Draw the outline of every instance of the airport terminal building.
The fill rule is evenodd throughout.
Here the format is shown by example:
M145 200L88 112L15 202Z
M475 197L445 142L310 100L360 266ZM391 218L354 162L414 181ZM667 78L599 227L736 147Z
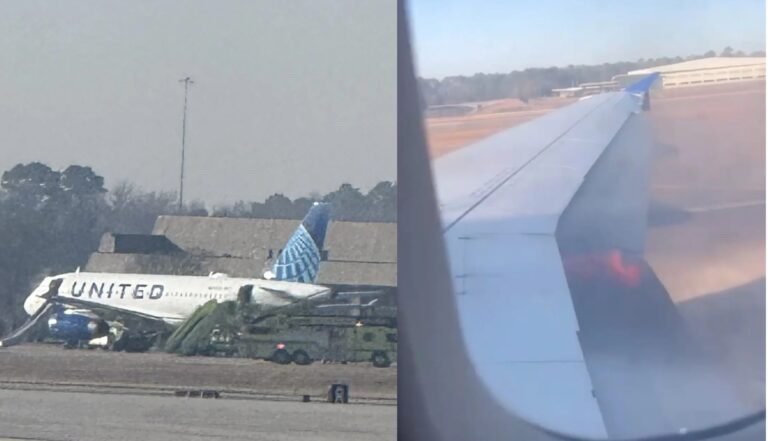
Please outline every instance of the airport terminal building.
M754 80L765 80L765 57L711 57L627 72L626 78L635 78L657 72L661 74L660 86L664 88L671 88ZM632 81L627 79L627 83Z
M301 220L228 218L181 216L159 216L151 235L107 233L103 236L98 250L90 256L85 270L96 272L176 274L205 276L211 273L224 273L230 276L260 278L269 268ZM337 291L380 290L386 303L394 302L397 284L397 225L393 223L363 222L332 222L328 226L317 283L331 287Z

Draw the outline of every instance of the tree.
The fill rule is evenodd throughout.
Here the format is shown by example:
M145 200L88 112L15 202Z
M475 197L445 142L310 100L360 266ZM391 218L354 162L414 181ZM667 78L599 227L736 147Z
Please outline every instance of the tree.
M311 197L306 197L298 198L293 201L293 211L296 218L303 218L304 216L309 210L314 203L322 198L319 197L315 198Z
M370 190L366 197L369 211L368 219L378 221L395 222L397 219L397 189L396 185L388 181L383 181Z
M111 207L108 222L111 230L120 233L131 233L150 234L159 215L178 214L177 195L172 192L145 192L128 182L124 181L117 184L109 193L109 203Z
M365 204L366 197L359 190L348 183L344 183L336 191L326 195L323 200L330 203L333 216L335 220L356 220L361 218L367 208Z
M106 189L104 189L104 178L98 175L89 167L74 165L70 166L61 173L59 180L60 187L63 191L81 195L90 195L106 193Z
M200 200L194 200L184 204L180 209L177 209L175 214L187 216L203 217L207 217L209 213L205 206L204 202Z
M59 184L60 173L54 171L48 166L38 162L26 164L18 164L10 170L4 172L0 181L0 186L5 192L7 197L24 200L27 204L34 204L42 202L44 198L52 196L57 192Z
M720 55L722 57L732 57L734 51L732 47L728 46L724 48Z
M266 199L263 205L266 213L270 213L268 217L279 219L290 219L295 217L293 203L290 199L282 194L273 194Z
M0 302L4 307L6 322L22 315L19 306L31 288L30 282L42 272L64 272L83 264L89 255L97 246L101 235L107 228L105 220L109 207L104 196L103 178L88 167L72 165L60 173L37 161L29 164L19 164L3 173L0 185L0 240L4 247L5 253L0 254Z

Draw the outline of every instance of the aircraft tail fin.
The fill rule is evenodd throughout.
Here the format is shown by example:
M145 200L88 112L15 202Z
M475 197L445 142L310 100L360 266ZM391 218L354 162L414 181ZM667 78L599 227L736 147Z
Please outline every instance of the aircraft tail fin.
M323 247L330 215L330 204L316 202L310 209L300 225L291 237L275 262L270 273L266 274L267 278L278 280L307 283L313 283L317 276L321 259L321 254Z

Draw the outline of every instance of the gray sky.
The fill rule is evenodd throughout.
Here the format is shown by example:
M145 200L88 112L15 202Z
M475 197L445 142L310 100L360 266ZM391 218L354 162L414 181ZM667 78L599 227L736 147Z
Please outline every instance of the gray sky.
M366 190L379 181L396 179L396 14L394 1L323 0L163 1L62 1L5 0L0 5L0 170L6 170L19 162L41 161L57 169L73 163L91 166L106 178L107 188L126 178L148 190L177 190L178 184L183 87L177 80L189 74L196 82L190 91L185 200L201 199L210 204L261 199L278 191L295 198L316 191L324 193L347 181Z

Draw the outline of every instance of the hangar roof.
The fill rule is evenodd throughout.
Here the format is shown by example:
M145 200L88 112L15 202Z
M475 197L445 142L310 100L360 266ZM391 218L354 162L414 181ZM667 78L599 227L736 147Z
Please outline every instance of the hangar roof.
M164 235L182 249L192 254L255 259L262 262L269 258L271 249L275 257L285 244L299 224L300 220L262 219L250 219L182 216L159 216L155 224L153 234ZM388 263L395 263L397 258L397 225L393 223L363 222L334 222L330 222L324 247L328 254L327 260L334 261Z
M694 60L642 69L628 72L628 75L640 75L649 74L653 72L666 73L673 72L699 70L722 68L745 66L749 66L759 64L765 64L765 57L712 57Z
M159 216L155 224L153 235L135 235L105 234L98 252L91 255L86 266L87 271L103 272L207 275L211 272L222 272L234 277L260 277L271 265L270 257L276 257L298 225L300 220L226 218L181 216ZM397 287L397 225L393 223L355 222L330 222L324 247L327 256L321 263L317 283L332 285ZM170 249L163 245L162 239L179 248Z

